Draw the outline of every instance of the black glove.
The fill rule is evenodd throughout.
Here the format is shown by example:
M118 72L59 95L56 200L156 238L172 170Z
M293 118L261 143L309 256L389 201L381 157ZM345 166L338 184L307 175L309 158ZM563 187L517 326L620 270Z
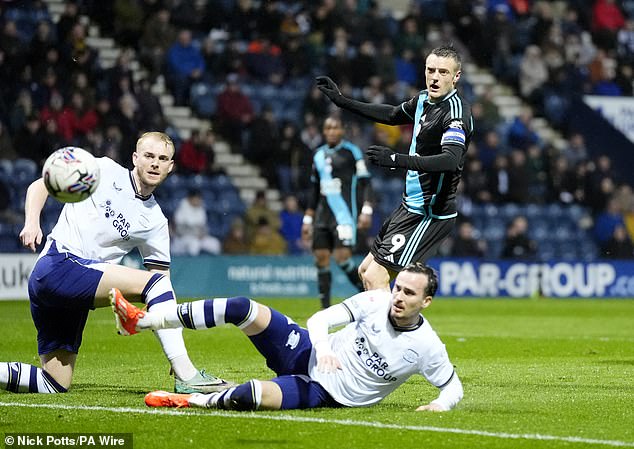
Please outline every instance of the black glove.
M393 169L399 167L406 167L406 162L401 154L395 152L391 149L385 146L371 145L366 152L366 153L370 162L376 165L384 167L388 167Z
M333 103L338 104L343 97L343 96L336 83L332 79L327 76L319 76L315 78L316 82L317 88L329 98Z

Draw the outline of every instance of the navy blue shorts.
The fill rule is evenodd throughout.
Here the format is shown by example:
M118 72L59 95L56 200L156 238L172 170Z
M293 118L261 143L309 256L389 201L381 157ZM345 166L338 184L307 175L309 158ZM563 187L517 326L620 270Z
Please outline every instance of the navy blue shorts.
M312 349L312 345L307 330L302 328L283 314L271 309L271 321L267 329L257 335L249 337L256 348L265 358L268 367L279 376L271 380L279 385L283 394L282 409L297 409L321 407L341 407L320 384L312 380L308 375L308 365Z
M43 355L60 348L77 354L81 344L82 336L89 310L93 308L95 293L103 273L98 267L104 263L93 260L80 258L70 253L58 251L54 241L47 253L38 259L30 276L28 286L32 317L38 333L38 354Z

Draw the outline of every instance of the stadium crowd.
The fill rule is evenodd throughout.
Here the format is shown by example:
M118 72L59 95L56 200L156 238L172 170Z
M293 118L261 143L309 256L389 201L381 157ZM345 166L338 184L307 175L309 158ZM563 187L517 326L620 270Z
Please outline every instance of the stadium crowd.
M220 190L233 193L228 203L240 202L234 187L201 194L207 209L209 233L223 242L224 251L302 254L310 249L300 238L301 209L305 202L312 151L322 143L321 121L335 110L314 86L314 75L329 74L347 95L368 102L397 104L422 89L424 55L439 43L452 42L469 60L490 70L499 82L511 86L525 102L517 118L503 118L489 89L477 96L466 72L459 86L464 98L470 100L477 129L465 163L460 202L461 219L466 223L441 250L445 255L545 258L539 241L553 232L538 233L535 224L546 216L571 218L572 224L563 240L588 239L594 241L592 256L633 258L634 200L631 183L614 166L607 147L604 153L589 152L582 134L565 119L573 99L583 94L632 96L634 81L634 0L578 0L554 1L520 0L414 0L404 16L398 18L375 0L265 1L243 0L144 0L128 1L66 0L63 15L54 23L44 0L24 0L0 5L0 250L19 250L7 242L23 210L24 190L51 151L65 145L76 145L126 164L141 130L165 130L177 143L177 174L156 192L168 216L174 213L177 205L168 189L180 187L184 197L187 190L229 182L215 160L214 145L219 137L261 169L268 182L290 198L281 214L269 211L252 220L246 207L228 208L222 220L214 210ZM214 126L182 139L166 117L150 86L163 76L177 105L191 105L197 115L211 119ZM405 151L412 129L374 125L343 111L348 138L362 148L376 143ZM114 37L123 49L113 67L102 69L97 52L86 43L88 29L82 14L98 25L101 35ZM386 202L391 210L399 195L401 172L372 171L378 203ZM567 146L562 151L543 139L531 126L533 116L543 117L567 137ZM131 61L139 58L148 76L135 82ZM367 250L365 239L361 239L359 254ZM266 200L249 208L267 208ZM196 179L197 185L183 185L189 179Z

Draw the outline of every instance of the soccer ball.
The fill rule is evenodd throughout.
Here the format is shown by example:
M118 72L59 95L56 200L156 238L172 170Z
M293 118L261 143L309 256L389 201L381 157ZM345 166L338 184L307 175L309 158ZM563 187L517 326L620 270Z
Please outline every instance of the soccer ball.
M99 167L94 156L84 149L76 147L64 147L51 154L45 162L42 171L42 177L49 194L62 203L73 203L85 200L95 191L99 183L100 175Z

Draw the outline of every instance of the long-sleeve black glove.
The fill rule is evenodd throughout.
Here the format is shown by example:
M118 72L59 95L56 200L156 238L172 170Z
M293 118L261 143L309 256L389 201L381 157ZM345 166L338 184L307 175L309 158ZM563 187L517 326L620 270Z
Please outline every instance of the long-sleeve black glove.
M391 149L385 146L371 145L366 152L366 153L370 162L376 165L384 167L388 167L393 169L399 167L406 167L406 161L401 154L395 152Z
M315 78L316 82L317 88L329 98L334 104L339 104L343 96L340 90L337 85L332 79L327 76L319 76Z

